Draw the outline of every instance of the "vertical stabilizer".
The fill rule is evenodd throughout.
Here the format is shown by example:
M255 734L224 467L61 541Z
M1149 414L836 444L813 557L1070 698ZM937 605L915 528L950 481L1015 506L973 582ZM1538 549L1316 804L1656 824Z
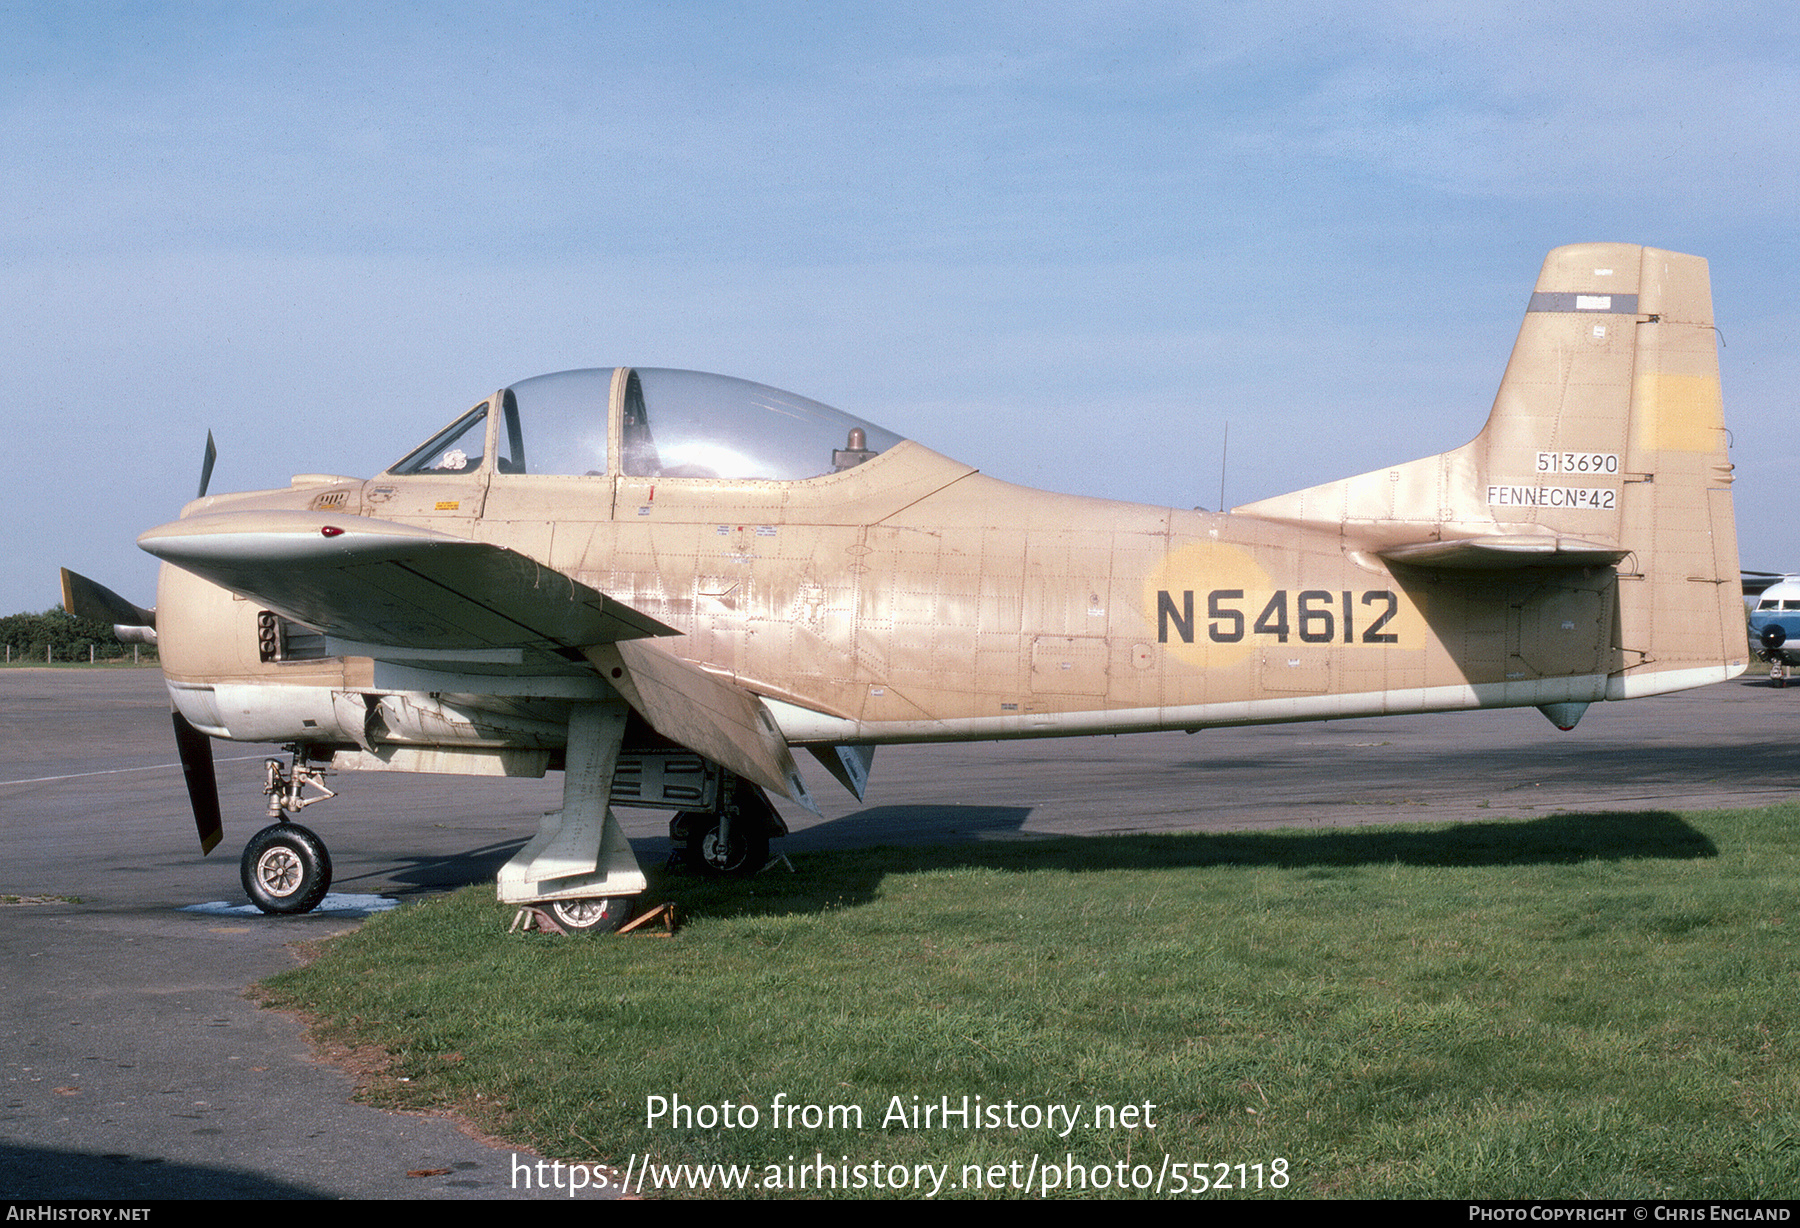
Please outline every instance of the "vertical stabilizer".
M1738 563L1708 270L1704 259L1630 244L1587 244L1558 248L1546 258L1488 421L1478 438L1460 449L1238 508L1237 513L1340 532L1346 546L1407 566L1485 571L1617 566L1619 616L1608 698L1624 698L1735 676L1748 660L1737 593Z

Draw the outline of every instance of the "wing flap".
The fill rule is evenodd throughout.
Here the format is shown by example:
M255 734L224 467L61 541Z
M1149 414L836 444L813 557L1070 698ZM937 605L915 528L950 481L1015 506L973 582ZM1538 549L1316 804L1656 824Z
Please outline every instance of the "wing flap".
M193 516L146 532L137 541L147 552L336 638L370 645L455 650L531 648L550 651L679 632L562 573L506 548L399 523L310 512L254 511Z
M820 813L808 792L789 748L762 699L727 679L716 676L650 642L622 641L586 649L584 654L656 732L754 782L798 802L814 814Z

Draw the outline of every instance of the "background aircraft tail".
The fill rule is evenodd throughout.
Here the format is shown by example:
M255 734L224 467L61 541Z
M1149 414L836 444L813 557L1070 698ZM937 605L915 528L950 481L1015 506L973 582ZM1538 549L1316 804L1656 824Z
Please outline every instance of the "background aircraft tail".
M1367 551L1400 566L1480 572L1531 570L1549 584L1555 569L1616 568L1617 581L1607 698L1625 698L1735 677L1747 663L1728 461L1707 263L1697 257L1622 243L1559 247L1546 258L1488 422L1477 439L1455 451L1233 509L1238 513L1342 532L1346 549Z

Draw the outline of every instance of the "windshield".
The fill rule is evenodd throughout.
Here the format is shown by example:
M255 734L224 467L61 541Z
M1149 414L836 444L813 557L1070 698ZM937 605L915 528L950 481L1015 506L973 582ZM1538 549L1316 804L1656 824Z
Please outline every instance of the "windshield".
M486 414L488 405L484 402L392 467L390 473L406 475L426 473L459 473L475 470L481 465L485 443Z

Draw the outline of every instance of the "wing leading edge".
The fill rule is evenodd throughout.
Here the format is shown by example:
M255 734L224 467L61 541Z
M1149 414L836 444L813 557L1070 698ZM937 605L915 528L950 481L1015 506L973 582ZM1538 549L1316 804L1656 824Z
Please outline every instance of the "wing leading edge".
M151 554L382 660L465 653L493 662L498 654L534 650L590 662L658 733L816 811L786 744L761 698L732 682L641 641L681 633L585 584L510 549L394 522L298 511L254 511L192 516L145 532L138 544Z

